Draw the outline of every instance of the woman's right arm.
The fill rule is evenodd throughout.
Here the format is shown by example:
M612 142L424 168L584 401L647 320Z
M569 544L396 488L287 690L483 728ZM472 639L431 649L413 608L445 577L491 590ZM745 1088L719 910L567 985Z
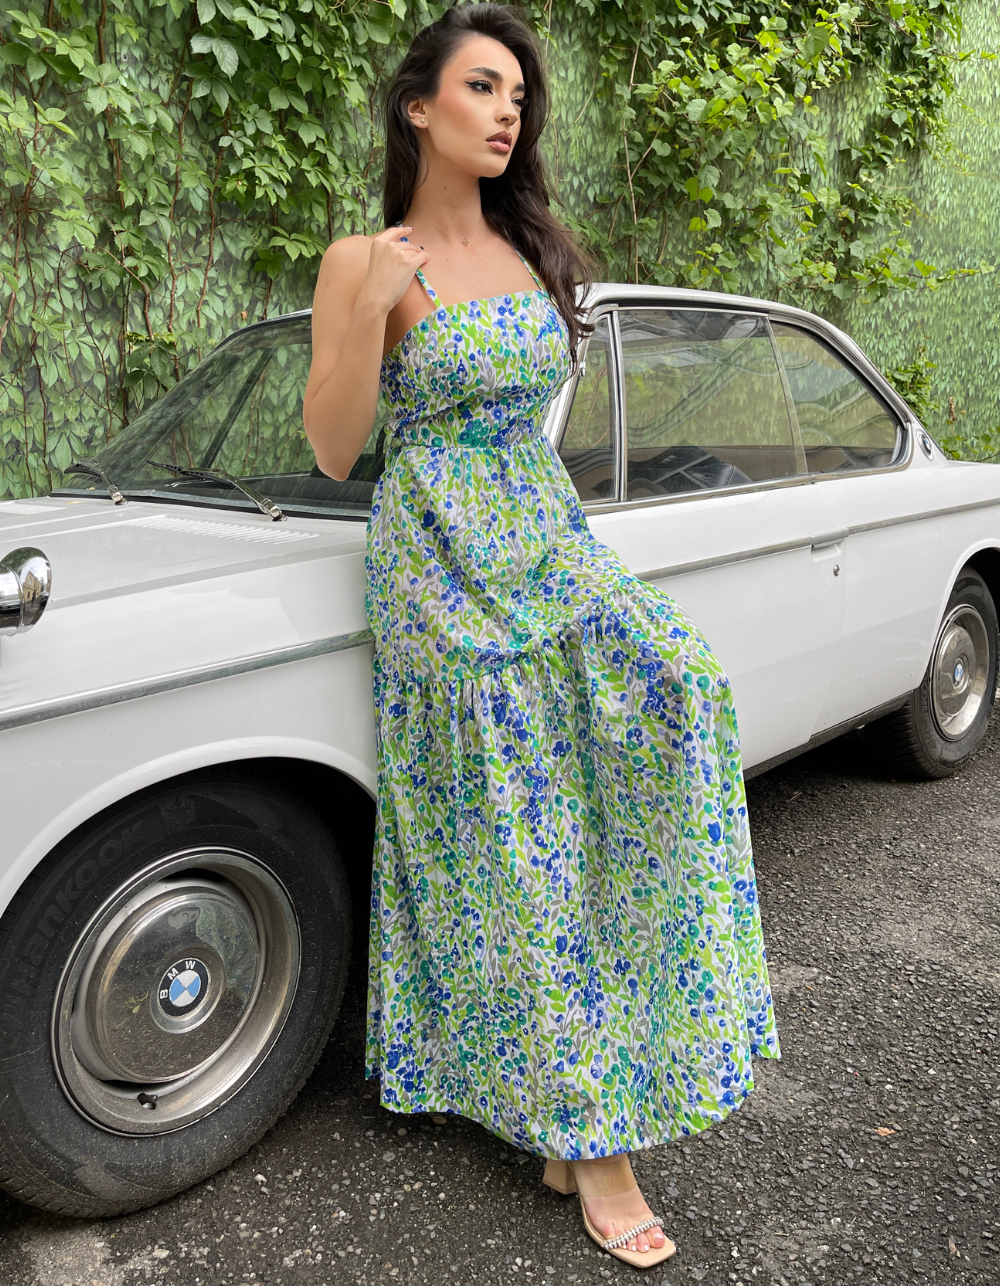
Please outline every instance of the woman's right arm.
M409 286L417 269L430 259L423 249L401 240L410 229L399 226L371 238L350 236L331 245L323 256L314 296L312 315L312 361L303 401L303 422L320 470L338 480L345 480L367 441L375 418L387 317Z

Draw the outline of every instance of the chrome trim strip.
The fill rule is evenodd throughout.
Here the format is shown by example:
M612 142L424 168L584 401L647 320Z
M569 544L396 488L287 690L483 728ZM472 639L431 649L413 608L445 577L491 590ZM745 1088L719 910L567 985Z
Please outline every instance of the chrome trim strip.
M592 512L614 512L632 510L662 505L671 505L691 501L698 501L731 495L741 495L793 486L811 485L824 476L834 475L793 475L789 477L736 486L678 493L674 495L654 496L628 501L585 502L584 509L588 515Z
M0 714L0 731L86 711L236 675L312 658L364 645L374 640L371 630L364 629L307 643L246 655L227 662L195 667L119 685L93 689L68 697L56 697L13 708Z
M1000 505L1000 496L993 498L906 515L853 526L849 530L851 535L878 530L919 521L983 509Z
M812 539L808 536L798 539L686 563L633 573L637 578L646 581L654 581L678 575L690 574L707 569L750 561L769 556L812 547Z
M625 401L623 352L621 341L619 309L615 308L610 314L610 323L613 387L611 391L614 411L615 485L617 503L622 504L627 501L627 485L628 433Z
M802 548L818 550L842 543L851 536L900 525L992 507L1000 506L1000 497L887 519L768 546L764 546L691 562L633 573L640 580L651 581L749 561Z
M590 339L588 335L581 352L581 364L567 379L557 395L546 422L546 433L557 455L561 447L562 440L569 422L569 415L581 374L581 368L585 366ZM608 317L612 341L612 352L614 352L614 315L617 311L617 305L609 303L591 311L587 319L595 328L604 317ZM558 407L558 415L552 414Z

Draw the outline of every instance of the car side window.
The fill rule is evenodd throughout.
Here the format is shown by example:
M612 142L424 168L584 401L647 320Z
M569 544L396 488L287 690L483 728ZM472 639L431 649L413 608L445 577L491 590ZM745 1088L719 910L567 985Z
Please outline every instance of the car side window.
M783 364L791 397L796 413L808 471L821 473L842 472L880 467L891 463L897 452L900 438L897 422L843 361L814 337L791 326L773 323L773 331Z
M627 432L627 494L630 501L780 479L802 472L802 459L796 443L777 360L765 317L713 310L637 308L619 313Z
M588 343L574 392L572 404L559 449L559 454L583 501L615 500L616 496L615 440L612 394L613 368L611 356L612 342L609 316L598 321Z

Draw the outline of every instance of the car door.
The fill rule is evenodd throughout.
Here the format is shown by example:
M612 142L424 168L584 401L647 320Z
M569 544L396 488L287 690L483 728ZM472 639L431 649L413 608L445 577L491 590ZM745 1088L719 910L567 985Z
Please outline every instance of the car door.
M632 571L674 596L715 650L733 685L746 765L762 763L805 743L813 735L825 701L840 638L843 602L839 536L821 493L806 483L804 461L767 317L718 308L631 306L611 310L599 321L578 380L559 450L579 489L595 536L618 552Z
M941 493L942 475L924 460L906 461L904 421L844 354L815 332L775 319L772 325L808 467L839 526L851 532L840 557L845 593L844 626L832 679L820 719L821 727L833 727L908 692L920 682L953 567L954 552L939 524L911 520L921 513L948 506L949 497Z

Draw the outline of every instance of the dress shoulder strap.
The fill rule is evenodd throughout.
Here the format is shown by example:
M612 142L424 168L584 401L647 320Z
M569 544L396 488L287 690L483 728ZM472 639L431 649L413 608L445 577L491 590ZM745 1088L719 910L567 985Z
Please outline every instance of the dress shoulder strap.
M437 294L427 281L422 269L417 268L415 275L421 284L432 302L437 302Z
M528 260L514 247L517 254L528 271L539 290L544 293L545 288L534 269Z
M418 268L414 274L424 289L431 301L437 303L437 295L427 281L422 269ZM408 243L409 239L403 236L401 240Z

